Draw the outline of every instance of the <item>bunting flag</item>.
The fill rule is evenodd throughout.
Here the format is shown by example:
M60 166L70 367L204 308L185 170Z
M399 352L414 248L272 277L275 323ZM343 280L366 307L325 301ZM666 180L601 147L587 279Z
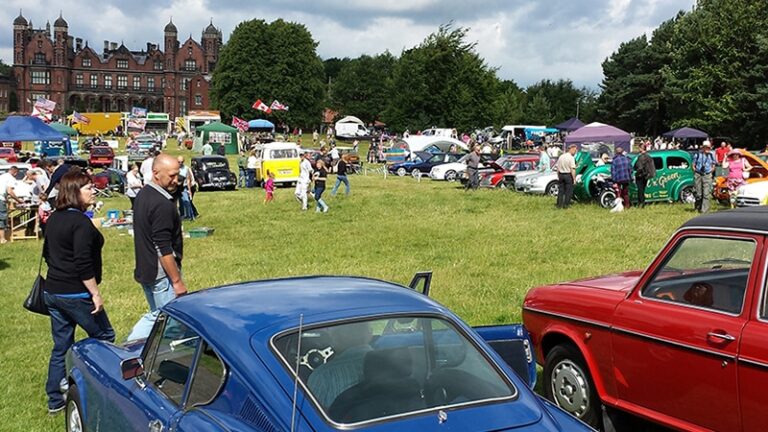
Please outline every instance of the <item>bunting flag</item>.
M145 118L147 115L147 110L146 108L136 107L132 107L131 112L131 116L135 118Z
M76 111L74 111L72 115L73 117L72 121L76 123L88 124L90 123L90 119L89 119L85 116L81 114Z
M143 131L145 129L146 125L146 119L133 118L129 118L126 125L127 129L132 130L130 129Z
M41 112L50 112L54 111L56 106L56 102L47 99L41 96L36 101L33 107Z
M271 109L277 111L281 110L284 111L288 111L289 107L284 105L275 99L270 106Z
M272 109L264 103L259 99L257 100L256 100L252 106L252 108L257 110L266 112L268 114L272 112Z
M248 122L233 115L231 124L235 127L242 133L246 132L248 130L249 126Z

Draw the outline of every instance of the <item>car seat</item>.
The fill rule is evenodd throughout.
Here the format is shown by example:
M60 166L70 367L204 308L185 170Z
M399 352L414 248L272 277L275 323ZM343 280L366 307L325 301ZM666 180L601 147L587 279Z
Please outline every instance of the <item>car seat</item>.
M694 282L688 290L684 293L683 298L688 304L705 307L712 307L714 303L713 292L713 286L704 282Z

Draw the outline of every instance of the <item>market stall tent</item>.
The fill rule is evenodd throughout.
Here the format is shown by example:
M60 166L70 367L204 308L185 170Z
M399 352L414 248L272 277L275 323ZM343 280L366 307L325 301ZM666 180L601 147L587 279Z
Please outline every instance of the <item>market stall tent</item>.
M268 129L274 133L275 125L271 122L264 119L253 119L248 122L249 129Z
M71 155L72 153L71 143L68 136L56 130L48 125L38 118L29 116L9 116L0 126L0 142L33 141L40 141L44 143L43 148L46 149L46 156Z
M603 153L608 153L612 158L615 147L621 147L627 151L631 151L631 146L632 136L627 132L613 126L597 122L593 122L569 134L565 139L565 148L574 143L579 149L589 151L593 158L597 158Z
M585 126L583 122L576 117L573 117L555 126L555 128L562 131L571 132L579 129Z
M206 143L210 143L215 153L220 145L225 145L226 154L238 154L238 129L220 122L216 121L196 128L193 150L198 153L202 151L202 146Z
M666 132L662 134L663 137L679 139L706 139L709 135L705 132L701 131L697 129L687 127L683 127Z
M78 135L78 131L75 129L65 124L57 122L56 122L48 124L50 127L61 133L69 136L73 136Z

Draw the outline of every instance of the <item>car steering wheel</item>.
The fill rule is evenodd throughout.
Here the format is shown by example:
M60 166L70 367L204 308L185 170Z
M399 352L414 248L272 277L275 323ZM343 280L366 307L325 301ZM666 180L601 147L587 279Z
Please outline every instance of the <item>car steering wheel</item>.
M317 348L314 348L307 351L304 355L300 357L300 365L304 366L313 371L316 368L322 365L327 363L328 359L335 354L333 347L329 346L321 349Z

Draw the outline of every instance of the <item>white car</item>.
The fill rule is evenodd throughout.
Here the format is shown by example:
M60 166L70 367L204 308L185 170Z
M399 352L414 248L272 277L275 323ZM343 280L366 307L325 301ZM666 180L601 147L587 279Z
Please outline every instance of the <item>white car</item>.
M735 205L739 207L745 207L758 206L765 202L766 198L768 198L768 181L758 181L752 183L744 184L737 189L735 201Z
M455 181L462 177L467 168L467 162L469 155L467 154L456 162L449 163L438 165L432 168L428 176L433 180ZM483 161L492 160L491 155L480 154L481 162L479 165L479 171L488 168L482 163Z
M515 180L515 190L535 194L544 194L552 196L557 196L559 190L557 173L554 171L549 172L534 172L530 174L518 176Z

